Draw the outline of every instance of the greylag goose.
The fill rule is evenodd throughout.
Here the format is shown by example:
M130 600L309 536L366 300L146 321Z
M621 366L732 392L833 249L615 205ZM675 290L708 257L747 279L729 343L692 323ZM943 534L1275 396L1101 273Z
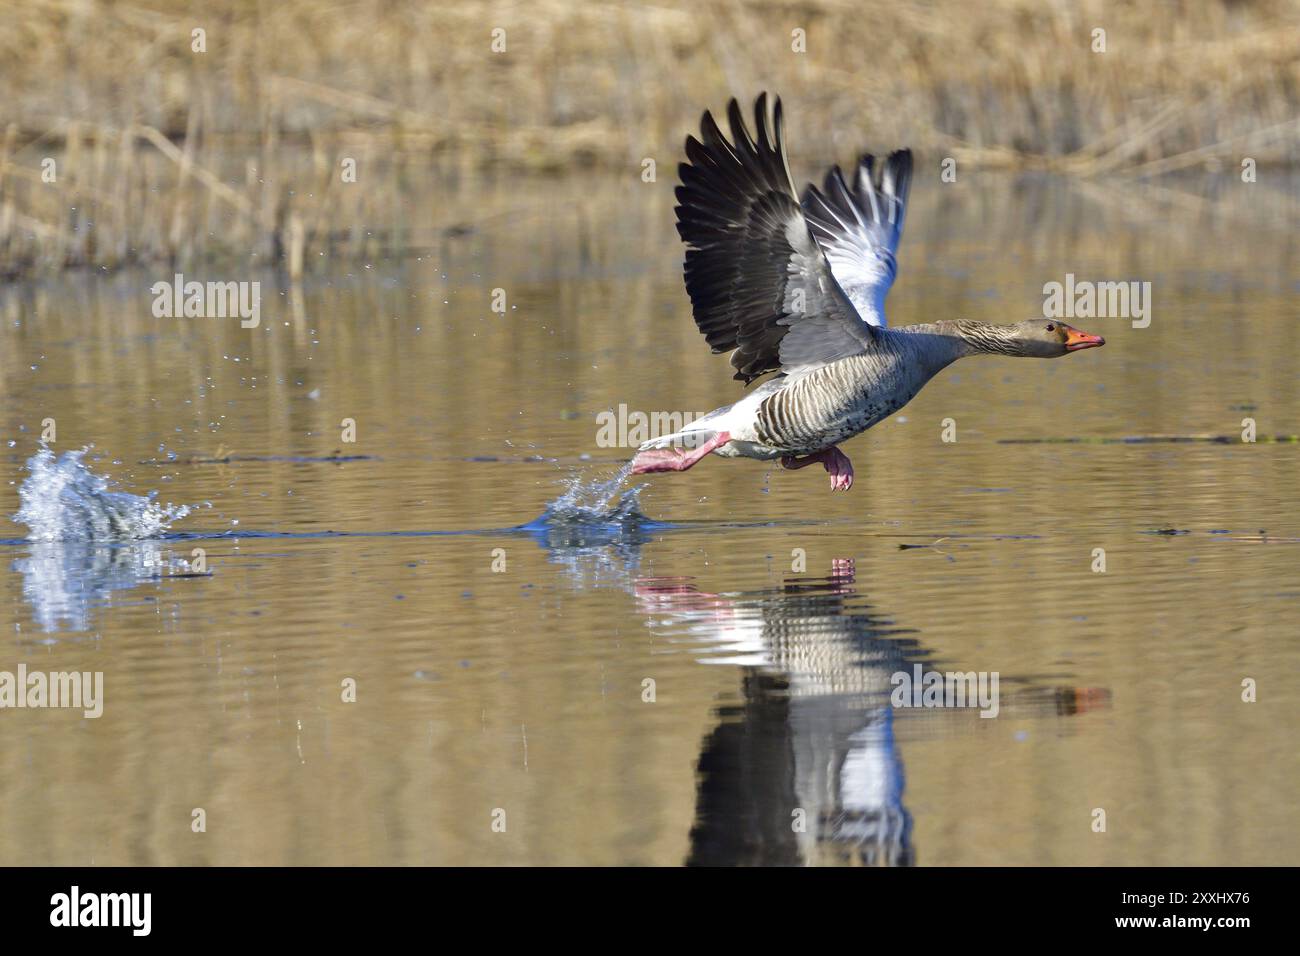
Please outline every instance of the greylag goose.
M779 97L769 119L766 94L761 94L753 109L758 140L752 138L734 98L727 109L732 141L727 141L710 112L703 113L700 140L688 135L676 198L677 229L687 248L683 273L696 324L715 354L730 350L736 379L747 385L770 372L778 373L738 401L694 420L683 430L642 443L632 463L632 474L687 470L709 454L779 461L792 470L820 462L830 475L832 490L848 490L855 476L850 461L837 446L901 409L931 378L955 360L972 354L1049 358L1103 345L1104 339L1047 318L1000 326L961 320L887 328L883 301L893 281L912 171L910 150L891 152L877 178L873 156L862 156L850 186L837 166L827 173L822 188L810 184L799 198L789 174Z

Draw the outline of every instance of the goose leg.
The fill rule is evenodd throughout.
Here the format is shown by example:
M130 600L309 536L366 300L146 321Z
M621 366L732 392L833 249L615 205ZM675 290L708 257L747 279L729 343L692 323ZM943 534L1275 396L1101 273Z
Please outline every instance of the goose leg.
M634 458L631 474L635 475L640 474L687 470L711 452L730 441L730 434L724 431L717 433L701 446L689 451L679 448L652 449L640 452Z
M854 471L849 458L834 445L824 450L801 458L790 456L783 457L780 461L782 467L794 470L819 462L823 464L826 470L830 474L832 490L850 490L854 480Z

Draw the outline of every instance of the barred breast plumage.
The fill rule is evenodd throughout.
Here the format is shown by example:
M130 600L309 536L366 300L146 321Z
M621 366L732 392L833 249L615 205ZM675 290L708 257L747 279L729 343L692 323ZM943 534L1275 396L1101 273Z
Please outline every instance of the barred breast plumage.
M860 433L897 411L915 395L921 384L904 363L901 354L888 354L878 351L868 355L855 356L817 368L802 376L788 380L786 385L763 400L757 410L755 432L758 443L795 455L810 454Z

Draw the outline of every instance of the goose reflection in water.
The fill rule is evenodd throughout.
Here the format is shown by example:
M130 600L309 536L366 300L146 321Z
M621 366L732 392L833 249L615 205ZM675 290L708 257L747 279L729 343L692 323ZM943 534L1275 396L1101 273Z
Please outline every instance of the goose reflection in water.
M700 661L740 665L742 676L739 702L718 708L718 726L705 738L698 766L697 804L688 863L694 865L914 865L913 818L905 804L905 768L896 736L891 677L930 656L914 638L856 595L854 561L837 558L827 578L799 578L769 590L725 595L702 591L688 578L642 578L633 587L642 609L671 640L700 643ZM1077 713L1107 704L1108 692L1026 685L1002 696L1002 708ZM963 709L947 713L978 719L977 710Z

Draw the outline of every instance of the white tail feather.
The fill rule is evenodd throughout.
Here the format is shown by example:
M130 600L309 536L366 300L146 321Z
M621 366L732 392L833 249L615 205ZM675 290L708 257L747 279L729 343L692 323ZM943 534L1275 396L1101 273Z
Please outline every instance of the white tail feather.
M648 440L639 446L638 451L643 451L666 448L674 446L689 448L694 448L705 443L715 435L715 429L711 427L696 427L701 423L698 421L679 431Z

